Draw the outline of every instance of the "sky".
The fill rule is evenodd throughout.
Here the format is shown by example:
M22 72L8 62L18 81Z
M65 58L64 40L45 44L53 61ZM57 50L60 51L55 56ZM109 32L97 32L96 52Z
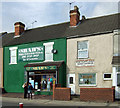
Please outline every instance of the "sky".
M2 32L6 32L11 33L9 32L14 32L14 23L17 22L21 22L25 24L25 29L29 29L34 28L41 27L54 24L62 23L70 21L69 12L71 8L72 10L74 6L77 5L79 9L80 13L80 20L83 14L86 18L90 18L102 16L107 15L114 14L119 12L118 5L119 4L117 0L111 1L113 0L95 1L97 0L89 0L89 2L85 0L83 0L87 2L85 2L77 0L65 1L61 0L54 0L52 1L44 0L44 2L36 0L32 1L33 0L26 1L28 0L15 0L17 1L11 0L2 0L2 2L0 2L0 22L1 26L0 27L0 33ZM70 7L70 5L71 1L72 3Z

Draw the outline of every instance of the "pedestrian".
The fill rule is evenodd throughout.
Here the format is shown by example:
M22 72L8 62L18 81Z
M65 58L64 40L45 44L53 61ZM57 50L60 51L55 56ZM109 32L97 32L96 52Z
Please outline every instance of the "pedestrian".
M47 84L47 90L50 91L50 79L48 79Z
M53 81L52 76L50 79L50 87L52 90Z
M27 98L27 94L28 90L27 82L25 83L24 83L22 87L24 88L24 98Z
M32 100L32 92L33 88L31 84L32 83L29 83L28 88L28 99L30 99L31 98Z

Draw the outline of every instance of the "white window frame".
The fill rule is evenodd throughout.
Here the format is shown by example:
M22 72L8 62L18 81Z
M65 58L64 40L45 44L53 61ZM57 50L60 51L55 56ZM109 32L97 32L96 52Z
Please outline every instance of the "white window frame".
M89 53L88 55L89 45L89 41L87 40L82 40L84 41L77 41L77 59L88 58L89 56L88 57ZM87 49L78 50L78 43L81 42L86 42L87 41ZM79 51L83 52L81 51L87 51L87 56L85 57L78 57L78 55Z
M17 52L18 47L11 47L9 48L10 52L10 63L8 64L17 64ZM12 51L15 50L16 51L16 55L13 57L16 57L15 60L15 62L12 62L11 58L12 56L11 55L11 51Z
M79 82L78 83L80 87L83 86L83 87L86 86L87 87L88 86L92 87L93 85L93 87L97 86L97 77L97 73L91 73L96 75L95 78L96 76L96 84L79 84ZM85 74L85 73L79 73L78 75L78 79L81 80L79 78L79 74ZM86 73L86 75L87 74L89 73Z
M103 80L112 80L112 73L105 73L103 75ZM111 78L104 78L104 75L107 74L111 74Z
M54 61L53 60L53 54L51 49L52 60L46 60L46 48L47 46L51 46L53 50L53 48L54 42L49 42L47 43L43 43L43 44L45 47L45 61L44 62Z

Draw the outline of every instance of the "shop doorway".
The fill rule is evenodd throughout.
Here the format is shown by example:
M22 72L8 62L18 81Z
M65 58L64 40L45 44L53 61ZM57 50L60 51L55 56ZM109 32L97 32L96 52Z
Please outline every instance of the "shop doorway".
M71 88L71 94L75 94L75 74L67 74L67 87L70 88Z

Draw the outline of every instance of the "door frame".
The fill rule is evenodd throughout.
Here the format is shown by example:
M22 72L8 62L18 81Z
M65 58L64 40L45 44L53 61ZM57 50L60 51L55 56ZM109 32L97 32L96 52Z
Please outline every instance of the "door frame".
M69 73L69 74L67 74L67 86L68 88L71 88L71 94L75 94L75 74L74 73ZM69 79L70 77L73 77L73 84L69 84L70 81ZM72 88L71 88L72 87Z
M120 72L117 72L117 71L116 67L119 67L117 66L113 66L113 86L115 86L115 99L120 99L120 93L117 92L120 90L120 86L117 86L117 74L120 74Z

